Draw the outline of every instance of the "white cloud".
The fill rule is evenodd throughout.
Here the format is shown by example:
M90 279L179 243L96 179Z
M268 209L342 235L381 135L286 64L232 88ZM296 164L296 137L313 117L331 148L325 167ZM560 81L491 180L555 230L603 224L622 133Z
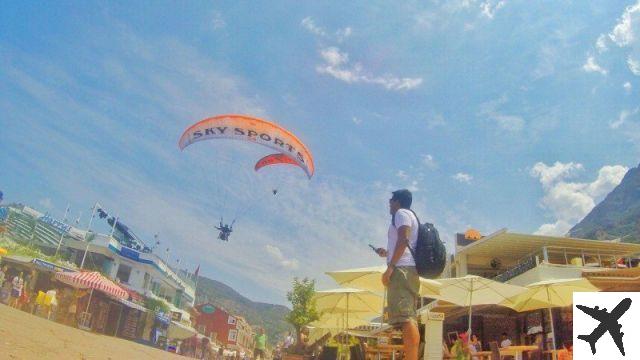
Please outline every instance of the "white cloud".
M310 17L306 17L301 21L301 25L308 31L313 34L323 37L327 37L327 33L326 30L316 24L314 20Z
M625 82L623 85L623 87L627 93L630 93L632 89L632 86L630 82Z
M326 74L347 83L364 83L381 85L388 90L410 90L420 86L422 82L422 78L401 78L391 75L386 75L380 76L367 74L360 63L356 63L350 66L348 54L340 51L337 47L328 47L320 51L321 58L324 60L324 64L317 66L316 71L321 74Z
M470 184L474 177L466 173L459 172L452 176L453 179L461 183L463 183Z
M638 26L640 22L640 1L634 5L630 6L626 8L618 23L615 26L609 35L609 38L620 47L624 47L633 43L637 38Z
M570 162L571 163L565 163L557 162L552 166L548 166L541 162L537 162L530 172L532 176L539 178L544 188L547 188L558 181L575 176L578 172L583 170L582 164Z
M422 161L424 165L431 169L433 169L437 168L438 165L433 156L429 154L423 154L422 156L421 154Z
M589 56L586 63L582 66L583 71L590 73L593 72L597 72L603 75L607 75L608 71L597 64L595 59L593 56Z
M617 129L625 123L628 118L637 114L640 110L640 108L636 108L636 109L629 111L631 110L625 110L621 111L617 120L610 122L609 126L613 129Z
M397 177L401 179L405 180L409 178L408 174L404 171L403 170L399 170L396 174Z
M443 115L439 113L435 113L428 116L427 121L427 125L428 129L432 129L438 127L442 127L446 125L446 123L445 119Z
M53 208L53 204L51 199L49 198L44 198L39 201L39 205L40 205L46 209L49 210Z
M608 49L606 41L607 37L603 34L601 34L598 38L595 45L598 52L601 53L606 52Z
M336 37L338 42L342 42L348 38L352 35L352 28L350 27L345 27L347 28L337 30L336 33Z
M481 11L481 15L484 16L489 19L493 19L495 15L495 14L498 10L506 5L506 1L502 0L496 2L490 1L486 1L480 4Z
M299 265L299 261L296 259L289 259L284 256L282 252L278 247L273 245L267 244L265 247L267 253L275 260L284 268L294 270L298 269Z
M321 38L329 39L333 39L340 43L344 41L350 37L353 33L353 29L348 26L342 29L335 30L335 35L331 35L326 29L319 25L310 17L305 17L301 22L301 26L306 29L309 33L313 34Z
M488 119L493 121L503 130L513 133L517 133L523 130L525 123L524 119L520 116L503 114L497 109L508 102L507 96L503 96L498 99L481 104L480 107L479 115L485 116Z
M227 24L223 17L221 13L216 11L217 12L214 12L211 19L211 23L213 30L217 30L220 29L225 28Z
M639 76L640 76L640 61L633 59L630 55L627 60L627 64L629 69L634 75Z
M574 182L567 182L566 180L575 176L585 168L579 163L566 163L556 162L552 167L540 162L535 164L530 173L534 177L538 178L543 187L544 195L541 201L541 206L548 211L550 216L554 218L554 222L541 225L535 234L554 235L565 235L574 224L588 214L602 198L620 183L628 168L620 165L604 166L599 170L597 179L590 183Z
M358 125L362 124L362 120L359 118L354 116L353 118L352 116L352 122L357 125Z

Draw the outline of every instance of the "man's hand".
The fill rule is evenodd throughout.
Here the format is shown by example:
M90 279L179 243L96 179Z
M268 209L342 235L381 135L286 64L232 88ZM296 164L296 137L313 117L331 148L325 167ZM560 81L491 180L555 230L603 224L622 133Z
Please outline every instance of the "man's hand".
M388 266L382 277L382 282L385 287L387 287L390 281L390 278L394 270L394 268L390 266Z
M378 248L377 247L376 252L380 257L387 257L387 250L383 248Z

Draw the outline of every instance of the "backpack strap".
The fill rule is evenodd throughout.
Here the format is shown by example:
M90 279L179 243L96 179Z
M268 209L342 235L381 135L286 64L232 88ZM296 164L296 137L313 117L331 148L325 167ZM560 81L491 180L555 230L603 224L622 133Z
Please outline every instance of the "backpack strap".
M417 266L416 254L415 256L415 250L411 248L410 240L407 244L407 248L409 249L412 256ZM404 209L409 211L413 214L417 221L418 227L418 238L421 224L419 219L416 213L411 209ZM392 224L395 228L395 213L392 217Z

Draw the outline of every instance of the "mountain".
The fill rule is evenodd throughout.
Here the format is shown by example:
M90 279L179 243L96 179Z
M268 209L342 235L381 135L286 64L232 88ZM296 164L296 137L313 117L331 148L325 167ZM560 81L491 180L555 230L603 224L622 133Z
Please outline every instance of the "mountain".
M619 185L581 221L570 230L569 234L571 237L606 240L619 238L624 242L640 243L640 166L628 171Z
M223 283L203 276L199 276L198 281L196 299L196 304L207 302L217 305L233 315L238 315L244 317L251 326L260 326L265 328L269 342L273 345L287 332L293 330L291 326L286 322L285 317L290 311L287 307L280 305L275 305L264 303L254 302L246 298L229 286Z

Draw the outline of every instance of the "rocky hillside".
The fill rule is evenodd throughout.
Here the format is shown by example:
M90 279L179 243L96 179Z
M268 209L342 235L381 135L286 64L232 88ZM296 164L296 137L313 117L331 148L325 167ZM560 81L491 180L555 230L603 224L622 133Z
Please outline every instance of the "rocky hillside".
M620 238L623 242L629 242L640 243L640 166L628 171L619 185L581 221L571 229L569 233L572 237L607 240Z
M285 316L291 311L286 307L281 305L275 305L257 302L253 302L240 294L228 285L206 277L200 276L198 280L198 285L196 297L196 303L209 302L213 303L231 313L243 316L253 326L261 326L265 328L268 336L269 342L273 344L281 338L284 333L293 330L285 320Z

